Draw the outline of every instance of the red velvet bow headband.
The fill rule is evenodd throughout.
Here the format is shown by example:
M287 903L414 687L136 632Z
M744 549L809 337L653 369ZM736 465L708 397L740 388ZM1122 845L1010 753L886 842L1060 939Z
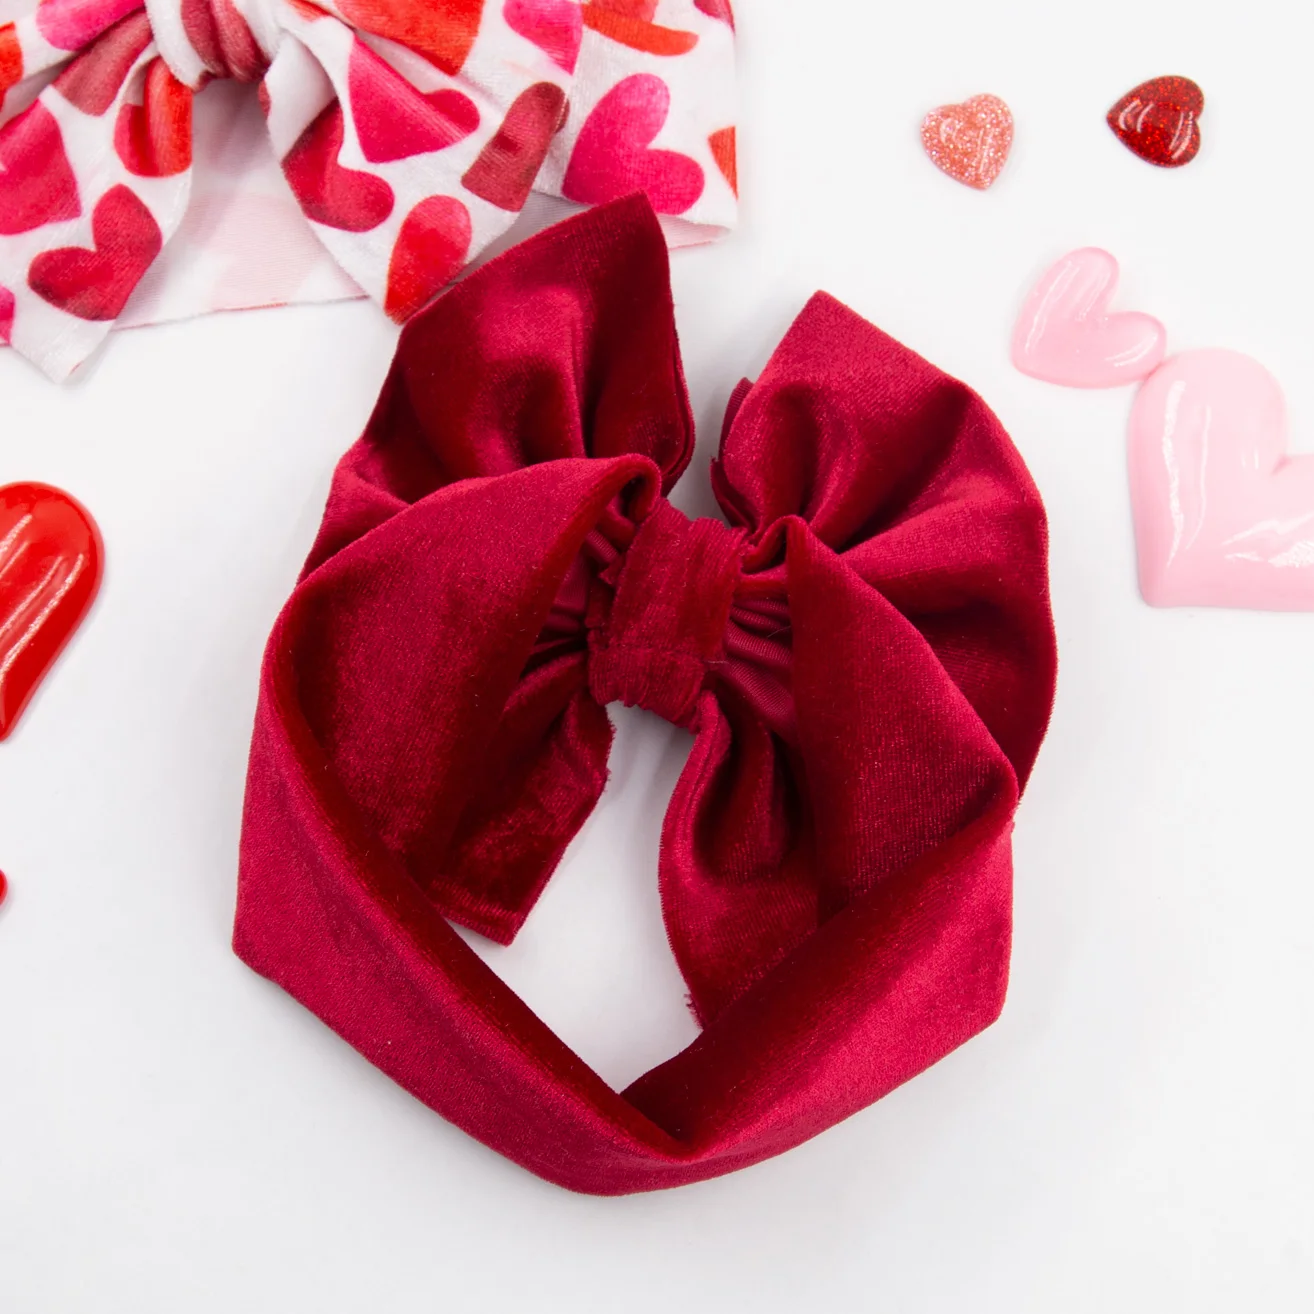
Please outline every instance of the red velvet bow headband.
M990 1024L1003 1003L1009 960L1012 814L1048 722L1055 670L1042 506L1020 458L990 410L972 393L823 294L810 301L758 381L735 391L712 481L728 522L688 519L664 499L694 449L660 229L644 202L633 199L564 223L486 266L409 325L367 433L340 463L317 544L267 646L250 768L234 946L427 1105L530 1170L571 1189L606 1194L670 1187L725 1173L784 1151L876 1100ZM697 735L665 820L658 878L669 939L704 1031L687 1049L617 1093L564 1045L458 936L447 919L509 942L604 787L611 734L605 703L637 703Z

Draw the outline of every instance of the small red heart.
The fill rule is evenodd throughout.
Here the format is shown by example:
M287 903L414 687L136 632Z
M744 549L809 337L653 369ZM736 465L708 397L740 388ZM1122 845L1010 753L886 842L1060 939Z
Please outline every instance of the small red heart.
M572 0L504 0L503 17L511 29L546 52L553 61L567 73L574 72L582 39L583 24L579 4Z
M363 154L371 163L388 162L445 149L468 136L479 126L480 114L474 102L456 89L444 89L422 94L398 72L357 39L353 45L348 67L349 106Z
M568 199L587 204L602 204L638 191L644 191L658 214L679 214L689 209L702 195L705 178L697 162L679 153L649 147L668 119L671 92L663 80L651 74L635 74L621 80L598 102L580 130L562 185L562 194Z
M1181 167L1194 159L1200 148L1201 138L1198 120L1204 109L1204 96L1199 86L1184 76L1163 76L1142 83L1117 102L1106 116L1109 126L1126 147L1142 159L1161 167Z
M391 257L385 301L385 313L401 323L431 300L465 265L472 236L470 213L458 198L437 194L419 202L404 219Z
M192 91L175 77L161 58L155 58L147 69L143 105L123 104L115 128L115 149L125 167L134 175L146 177L167 177L186 171L192 162Z
M525 204L553 137L564 122L567 104L564 92L556 84L544 82L533 85L518 96L509 109L500 127L462 178L463 184L468 190L502 209L518 212Z
M31 262L28 285L46 301L69 314L94 322L116 319L141 278L159 254L163 244L161 230L148 208L127 186L120 184L110 189L98 202L91 217L94 248L66 247L41 253Z
M344 119L341 105L334 101L307 127L282 162L283 171L305 214L313 221L348 232L366 232L376 227L389 217L395 205L394 193L386 181L371 174L346 168L337 161L344 138Z
M420 54L444 72L454 75L461 70L478 34L485 0L338 0L337 7L347 21L356 27L406 46Z
M99 589L103 570L103 544L95 523L83 507L61 490L38 483L16 483L0 488L0 739L8 737L34 692L87 613Z
M945 105L930 112L923 121L921 132L924 150L935 165L951 178L977 190L986 190L996 181L1006 162L1012 146L1014 131L1013 117L1006 103L996 96L986 94L972 97L962 103Z
M16 304L14 294L7 288L0 286L0 341L8 345L11 340Z
M32 230L53 222L75 219L82 214L76 181L66 154L58 122L44 104L37 101L0 129L0 235L14 235Z
M71 61L54 81L54 86L68 102L87 114L99 117L111 107L131 69L153 38L149 20L143 11L122 21L87 50Z

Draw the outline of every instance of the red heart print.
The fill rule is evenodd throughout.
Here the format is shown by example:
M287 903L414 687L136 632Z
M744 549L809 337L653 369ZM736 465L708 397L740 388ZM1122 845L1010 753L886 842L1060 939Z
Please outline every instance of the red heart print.
M337 7L349 23L363 30L407 46L450 75L459 73L477 37L485 0L338 0Z
M14 294L7 288L0 286L0 341L7 345L11 340L16 304Z
M345 231L366 232L384 222L392 212L395 202L393 191L386 181L371 174L346 168L337 161L344 139L344 119L340 104L335 102L324 110L304 131L282 162L284 173L305 214L313 221Z
M730 0L695 0L696 7L702 12L712 17L725 21L734 31L735 25L735 20Z
M574 72L581 43L583 26L580 5L573 0L506 0L503 11L504 20L511 29L546 52L553 61L567 73Z
M709 145L714 159L733 192L738 196L736 127L732 126L712 133L709 137Z
M602 204L637 191L645 191L657 213L679 214L689 209L702 195L705 175L696 161L676 152L649 148L667 120L671 92L664 81L652 74L635 74L621 80L597 104L581 129L561 187L566 198L588 204Z
M66 51L78 51L88 46L99 36L128 15L142 9L144 0L40 0L35 16L36 26L43 37L53 46Z
M115 129L115 149L124 166L133 174L144 177L168 177L186 171L192 162L192 90L175 77L160 57L149 64L144 86L143 105L127 104L121 106Z
M64 148L60 127L51 112L38 100L0 129L0 235L14 235L32 230L53 222L75 219L82 213L76 182Z
M465 265L472 236L472 226L469 213L462 201L450 196L436 195L419 202L404 220L391 257L385 301L385 312L397 322L404 321L430 301Z
M91 217L94 248L66 247L41 253L31 262L28 285L47 302L83 320L103 321L117 318L140 279L159 254L163 244L161 230L148 208L127 186L120 184L110 189L98 202Z
M514 101L497 133L490 139L461 180L466 189L502 209L518 212L525 204L553 136L563 124L567 108L566 95L557 85L544 82L527 88Z
M1141 158L1160 167L1181 167L1195 158L1202 143L1198 120L1204 109L1204 96L1199 86L1189 79L1178 76L1163 76L1142 83L1118 101L1107 114L1108 125L1128 149Z
M477 128L481 117L473 101L454 88L422 93L360 41L355 41L349 61L348 76L350 110L364 157L372 163L388 162L445 149L468 136Z
M67 101L88 115L101 116L111 107L131 69L153 38L149 20L143 11L126 19L96 42L94 46L71 61L55 80L54 86Z
M696 33L667 27L651 22L657 6L642 0L593 0L582 8L581 15L584 25L608 39L640 52L658 56L671 57L687 53L697 45L698 37Z
M7 738L40 683L86 615L98 591L103 571L103 546L97 526L83 507L63 491L38 483L18 483L0 488L0 739Z
M248 82L259 81L270 63L254 36L245 18L230 0L181 0L181 19L185 36L207 69L216 76L229 77Z
M0 108L2 108L5 94L9 88L23 80L23 61L21 47L17 36L15 24L11 22L0 26Z

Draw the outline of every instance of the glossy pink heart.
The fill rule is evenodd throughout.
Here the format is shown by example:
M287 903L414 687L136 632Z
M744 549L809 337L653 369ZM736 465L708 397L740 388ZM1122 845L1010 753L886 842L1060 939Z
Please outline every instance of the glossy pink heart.
M700 198L704 185L704 173L696 161L679 153L650 147L666 123L670 105L670 92L664 80L652 74L637 74L624 78L599 101L581 128L561 189L566 198L587 204L601 204L643 190L659 214L682 214Z
M1204 350L1184 353L1166 361L1138 392L1129 425L1129 470L1142 596L1154 606L1204 605L1271 610L1314 610L1314 457L1286 455L1286 407L1280 385L1257 361L1229 350Z
M1097 248L1084 248L1067 254L1046 272L1028 296L1015 327L1012 342L1012 361L1018 370L1035 378L1071 387L1094 388L1116 387L1149 376L1162 362L1166 348L1166 329L1157 319L1139 312L1110 313L1108 307L1118 281L1119 267L1113 255Z
M506 0L503 10L504 19L510 28L543 50L566 73L574 72L582 39L583 24L580 5L573 0Z
M349 102L362 152L370 163L388 162L445 149L468 136L478 127L480 116L475 103L462 93L449 87L423 94L360 41L355 42L349 59L348 72Z

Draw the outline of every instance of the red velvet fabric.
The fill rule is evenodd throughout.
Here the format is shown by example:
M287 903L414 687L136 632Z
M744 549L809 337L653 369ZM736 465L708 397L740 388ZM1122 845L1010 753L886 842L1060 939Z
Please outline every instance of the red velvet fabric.
M250 764L234 947L421 1100L479 1139L554 1183L602 1195L670 1187L724 1173L786 1150L876 1100L990 1024L1004 999L1010 946L1012 814L1048 722L1055 670L1042 505L1016 450L981 399L824 294L809 302L757 382L734 393L712 482L728 522L688 519L664 498L690 459L694 437L677 346L664 241L652 213L636 198L570 220L490 263L409 324L369 429L339 464L319 540L268 644ZM602 1081L461 941L450 920L507 943L515 934L606 782L611 700L642 706L691 729L696 739L665 818L658 877L669 939L703 1031L693 1044L619 1093Z

